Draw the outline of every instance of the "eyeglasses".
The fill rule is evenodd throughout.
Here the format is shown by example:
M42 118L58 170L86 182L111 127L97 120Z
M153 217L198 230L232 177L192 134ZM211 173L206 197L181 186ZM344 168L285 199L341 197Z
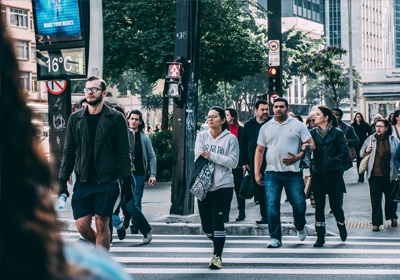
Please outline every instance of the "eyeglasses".
M101 90L101 88L93 87L91 88L84 88L84 93L88 93L90 92L95 93L100 90Z
M210 115L205 117L206 120L211 119L215 119L219 117L218 115L214 114L215 115Z
M376 125L375 128L386 128L386 126Z

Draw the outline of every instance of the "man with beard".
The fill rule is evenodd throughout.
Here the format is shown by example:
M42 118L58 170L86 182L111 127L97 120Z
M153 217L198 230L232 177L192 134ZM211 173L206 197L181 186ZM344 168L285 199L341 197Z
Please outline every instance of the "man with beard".
M118 174L122 175L123 180L122 195L127 203L134 197L131 185L131 162L127 123L123 115L104 104L104 98L107 94L105 81L98 77L88 77L84 91L88 104L86 108L72 114L68 121L64 146L62 163L59 175L59 182L60 186L59 195L63 194L68 198L67 180L74 169L76 179L71 204L77 228L81 235L88 241L109 250L110 240L109 219L112 215L114 208L119 202L120 189L117 179ZM95 217L96 231L91 227L91 223L93 214Z
M289 108L287 100L283 98L279 98L274 101L273 110L275 115L273 119L262 126L259 132L255 157L255 177L258 184L265 186L267 201L268 227L271 238L268 248L276 248L282 246L282 237L280 213L280 205L282 189L285 187L285 192L289 201L293 208L294 224L298 233L298 237L302 241L306 240L307 233L305 229L306 221L305 217L306 209L306 203L304 189L305 187L302 173L299 167L299 160L303 157L304 151L299 152L302 142L311 145L311 150L315 150L315 144L306 126L288 115ZM261 174L260 170L264 157L266 158L265 179ZM264 156L266 148L268 150Z
M267 211L265 199L265 189L263 185L257 185L254 175L254 158L257 145L257 140L259 131L262 125L271 119L269 116L269 106L266 100L258 100L255 105L255 112L256 116L252 118L244 124L243 132L242 132L240 144L240 158L243 165L243 170L249 169L253 179L254 185L254 191L255 201L259 202L260 208L261 220L255 222L258 224L267 224ZM261 169L265 170L265 161L264 159ZM260 173L259 169L256 173Z

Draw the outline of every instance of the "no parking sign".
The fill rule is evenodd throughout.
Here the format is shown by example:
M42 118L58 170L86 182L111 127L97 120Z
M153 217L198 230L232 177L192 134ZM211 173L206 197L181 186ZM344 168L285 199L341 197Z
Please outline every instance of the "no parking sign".
M55 95L58 95L62 93L65 89L67 85L67 81L65 80L60 80L56 81L46 81L46 86L49 92L50 92Z

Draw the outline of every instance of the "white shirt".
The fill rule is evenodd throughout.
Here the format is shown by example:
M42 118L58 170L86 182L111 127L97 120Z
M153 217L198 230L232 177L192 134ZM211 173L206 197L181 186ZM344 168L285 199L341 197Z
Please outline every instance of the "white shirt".
M275 118L263 125L260 130L257 143L259 145L267 148L266 157L266 171L283 172L301 172L299 167L300 161L288 166L282 163L282 159L290 157L289 152L295 155L298 155L302 143L303 143L310 139L311 135L304 124L289 116L284 123L281 124L275 120Z

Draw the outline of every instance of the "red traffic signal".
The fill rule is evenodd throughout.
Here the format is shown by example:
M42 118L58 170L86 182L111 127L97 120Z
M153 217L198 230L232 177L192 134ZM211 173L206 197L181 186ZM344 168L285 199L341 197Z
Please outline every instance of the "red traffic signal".
M181 79L182 75L182 64L177 62L168 62L166 66L166 78L179 79Z
M277 75L278 72L276 68L269 68L269 74L273 76Z

